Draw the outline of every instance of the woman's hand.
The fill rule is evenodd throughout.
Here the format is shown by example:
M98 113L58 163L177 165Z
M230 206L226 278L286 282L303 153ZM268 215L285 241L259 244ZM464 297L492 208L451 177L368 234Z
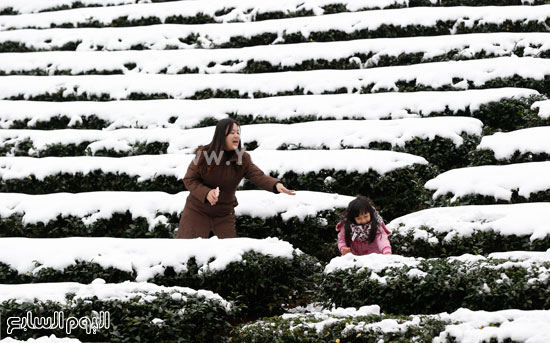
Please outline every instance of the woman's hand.
M297 193L293 190L288 190L282 183L278 183L276 186L277 191L281 193L284 193L290 195L294 195Z
M206 198L211 205L215 205L217 203L219 195L219 187L216 187L216 189L211 189L208 193Z
M341 250L341 252L342 256L343 256L351 252L351 249L348 247L343 247Z

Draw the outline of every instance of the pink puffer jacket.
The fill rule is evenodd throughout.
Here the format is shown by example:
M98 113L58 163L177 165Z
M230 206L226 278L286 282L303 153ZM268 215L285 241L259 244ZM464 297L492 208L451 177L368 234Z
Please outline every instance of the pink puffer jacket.
M364 255L374 253L387 254L391 254L391 246L389 241L388 236L391 232L387 229L384 223L382 222L380 227L379 227L377 235L374 241L370 243L368 242L362 242L357 239L351 242L351 253L355 255ZM336 229L338 232L338 248L341 253L342 248L348 247L345 240L345 232L343 223L342 221L337 224Z

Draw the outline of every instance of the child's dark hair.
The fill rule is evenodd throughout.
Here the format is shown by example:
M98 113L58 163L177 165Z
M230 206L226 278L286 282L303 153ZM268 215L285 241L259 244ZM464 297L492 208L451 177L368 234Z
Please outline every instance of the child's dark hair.
M371 222L370 229L367 236L368 238L368 242L372 242L375 240L378 230L380 224L377 217L375 207L371 199L365 196L359 195L349 203L347 209L340 214L342 220L344 225L346 246L351 247L351 230L350 223L357 224L354 219L362 213L370 213Z

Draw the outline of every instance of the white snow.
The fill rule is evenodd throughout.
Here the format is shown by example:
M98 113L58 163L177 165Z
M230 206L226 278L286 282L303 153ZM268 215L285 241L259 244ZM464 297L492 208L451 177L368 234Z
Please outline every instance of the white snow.
M397 5L408 6L408 0L371 0L367 3L360 0L310 0L304 1L288 0L275 2L265 1L235 0L211 1L201 3L202 8L205 8L205 12L213 5L223 8L227 8L254 4L257 12L261 9L265 10L270 8L282 10L297 8L312 9L317 13L322 9L319 7L333 4L341 4L351 11L366 8L384 8ZM196 1L178 1L175 3L170 2L166 4L158 3L151 3L151 0L78 0L85 5L106 6L119 6L115 9L115 13L124 13L136 15L139 13L145 14L148 7L153 11L167 11L168 8L174 11L180 10L183 13L187 13L181 9L197 7L192 4L188 4ZM3 0L0 4L0 9L12 7L11 8L21 14L26 13L33 13L56 7L63 5L71 6L77 0L28 0L24 2L16 0ZM87 8L89 14L98 13L109 15L104 11L92 11L96 8ZM132 5L130 4L149 4L147 5ZM57 11L57 13L66 11Z
M502 342L508 339L513 342L536 343L547 343L550 339L550 311L544 310L523 311L519 310L503 310L494 312L480 311L474 311L462 308L450 314L443 313L438 316L442 319L457 322L457 324L446 325L445 331L440 333L439 337L434 339L433 343L444 343L448 342L448 336L454 338L457 343L477 343L488 342L494 339Z
M80 218L84 224L89 225L101 219L108 219L115 213L124 213L129 210L133 218L144 217L152 230L158 222L166 219L161 213L178 214L183 210L188 193L169 194L161 192L85 192L83 193L58 193L39 195L31 195L19 193L3 193L0 199L0 218L7 218L13 215L22 215L22 222L26 224L47 223L57 218L57 216L66 217L72 216ZM280 215L284 221L293 218L304 219L309 216L315 216L322 211L346 208L348 203L355 197L327 193L304 191L297 191L295 196L286 196L258 190L248 190L246 191L237 191L236 195L239 203L235 210L236 216L245 216L258 217L263 219Z
M22 2L18 0L3 0L0 4L0 9L12 8L12 9L21 14L26 13L31 13L51 9L62 6L67 6L71 7L73 4L78 2L88 6L111 6L138 3L151 3L151 0L31 0Z
M522 204L486 205L477 205L433 208L411 213L393 220L386 226L392 231L392 235L406 234L411 229L414 233L414 239L422 239L427 240L430 236L423 226L441 234L448 233L448 236L468 237L477 232L482 232L491 230L498 234L503 235L529 236L531 241L544 238L550 235L550 228L547 224L550 220L550 203L526 203Z
M345 327L341 334L348 336L348 335L353 335L357 332L372 331L386 333L398 333L407 331L411 327L418 327L420 323L420 317L416 316L411 316L412 320L407 320L399 319L401 320L391 319L384 319L378 322L370 323L364 322L360 322L356 324L351 324Z
M188 44L181 42L179 38L184 39L190 35L197 35L201 47L209 48L228 43L232 37L240 36L246 38L267 33L277 34L276 44L285 35L300 33L307 39L312 32L321 32L336 30L348 33L364 30L375 30L384 25L392 25L398 27L405 27L409 25L418 25L432 28L439 21L457 21L449 33L454 33L458 25L463 24L467 27L472 27L477 20L478 25L489 24L501 24L507 20L525 22L529 21L544 22L550 15L550 5L531 6L425 7L379 10L333 14L320 16L270 20L247 23L241 23L189 25L165 24L148 26L118 28L114 27L100 28L52 29L26 29L0 32L0 42L10 41L23 43L28 47L47 50L56 46L62 46L69 42L79 42L77 51L96 50L100 45L102 50L126 50L135 45L140 44L149 49L164 49L169 46L181 49L198 47L196 44Z
M531 107L533 109L538 109L538 114L540 118L546 119L550 118L550 100L545 100L543 101L538 101L534 103Z
M35 339L36 338L30 338L27 340L17 340L9 337L3 338L5 339L0 340L1 343L14 343L18 342L37 343L80 343L81 341L77 339L73 338L59 338L56 336L52 334L53 335L40 337Z
M536 127L523 129L504 133L500 132L488 136L484 136L477 148L479 150L491 150L494 154L496 159L509 159L517 151L523 154L531 153L532 154L539 154L543 153L550 154L550 126L543 126L541 127Z
M290 13L302 10L310 10L316 15L324 14L323 6L328 6L337 4L345 6L348 11L353 11L366 8L375 8L396 3L406 3L405 0L388 0L369 3L359 0L279 0L275 2L271 1L243 0L211 0L207 2L201 1L172 1L164 3L140 4L133 4L110 7L95 7L81 8L34 14L24 14L17 16L1 16L0 21L0 30L28 28L50 28L52 24L59 25L71 22L76 28L80 24L92 22L98 22L104 25L109 25L114 20L121 17L127 17L127 21L138 20L142 18L153 17L159 18L161 23L165 23L166 19L173 16L192 17L199 15L206 15L212 17L215 22L223 23L234 22L247 22L256 20L256 16L263 13L276 12ZM216 16L216 12L230 9L229 13ZM36 9L38 1L34 1Z
M416 267L423 258L408 257L392 254L393 255L376 254L372 254L357 256L350 253L343 256L333 258L325 268L323 273L331 273L338 270L342 270L356 268L359 270L368 269L372 272L376 273L388 268L408 266L409 267Z
M346 308L339 308L327 309L319 311L311 312L304 314L284 314L280 317L284 320L296 318L297 319L302 319L307 317L314 322L299 324L292 327L293 329L301 326L305 326L314 330L319 333L323 331L326 326L336 323L345 318L348 319L351 317L365 316L380 315L380 307L377 305L370 305L366 306L363 306L358 309L352 307Z
M516 261L534 263L542 263L550 261L550 248L546 252L536 251L512 251L493 253L489 254L487 258L499 259L503 259L511 261Z
M482 311L473 311L465 308L461 308L450 314L446 313L424 316L414 315L408 320L385 319L372 323L363 322L348 324L342 331L342 337L354 337L356 333L374 330L381 333L404 332L410 327L420 327L422 318L429 318L450 322L440 334L432 343L447 343L450 335L456 343L478 343L489 342L492 338L502 342L508 339L515 342L532 343L547 343L550 338L550 327L548 323L550 319L550 311L542 310L525 311L521 310L504 310L492 312ZM317 324L307 321L318 320L319 315L307 313L301 316L305 326L313 327ZM324 320L326 324L353 320L353 315L345 318L340 318L333 316L328 316Z
M311 304L304 308L291 309L289 313L281 315L280 318L284 320L291 320L295 319L299 321L290 327L291 330L304 326L319 333L327 326L338 322L342 320L349 320L350 318L357 317L380 315L380 307L377 305L373 305L363 306L357 309L352 307L346 308L339 308L323 309L319 306ZM245 331L249 327L258 325L263 326L267 324L264 321L260 320L244 326Z
M447 106L451 112L463 111L469 107L472 112L477 111L481 105L505 99L516 99L540 94L534 90L518 88L498 88L480 90L400 93L396 92L369 94L344 94L271 97L256 99L225 99L185 100L151 100L98 102L94 101L66 102L16 101L0 100L0 128L8 128L14 121L29 119L28 125L32 126L41 121L47 121L56 116L67 116L70 120L68 127L78 124L84 118L94 115L108 122L108 129L127 127L152 128L159 127L188 128L198 124L202 120L207 118L224 119L231 113L245 115L271 117L281 120L311 115L316 117L341 119L346 118L372 119L391 118L396 119L427 116L431 113L444 111ZM175 117L175 122L169 123L171 117Z
M189 165L196 155L167 154L165 155L143 155L118 158L81 156L75 157L47 157L43 158L23 157L0 157L0 179L18 179L34 175L38 180L42 180L46 177L60 173L74 174L79 172L85 174L100 170L104 173L126 174L132 177L138 176L137 182L153 179L161 175L183 179ZM267 174L273 172L280 176L287 172L292 171L298 173L316 172L323 169L333 169L337 171L356 172L363 173L372 170L382 175L397 169L410 167L416 164L429 164L424 158L409 154L390 151L357 149L347 149L343 150L313 150L275 151L263 150L250 153L254 163Z
M371 278L376 279L381 278L376 274L390 268L410 268L409 273L409 277L424 277L430 270L423 270L419 269L421 261L438 260L446 260L439 258L426 259L418 257L407 257L399 255L367 254L367 255L357 256L350 254L333 258L325 268L324 273L329 274L338 270L355 269L359 272L367 268L371 273ZM450 261L458 261L464 264L495 268L501 268L520 267L529 268L533 266L540 266L540 276L548 275L548 269L539 265L550 262L550 248L546 252L534 251L513 251L492 253L487 256L467 254L446 258Z
M152 283L142 282L134 282L126 281L121 283L107 284L104 280L98 279L104 282L94 282L90 284L84 284L73 282L40 283L24 284L4 284L0 285L0 303L14 299L17 303L34 302L35 299L43 302L50 301L62 304L67 304L66 294L70 293L74 293L74 297L69 298L74 302L78 299L84 299L96 297L100 300L107 301L117 300L122 301L127 301L138 296L145 302L153 300L157 293L163 293L175 296L185 301L187 296L194 296L204 298L218 302L229 311L232 305L217 294L207 290L196 290L186 287L182 287L176 286L172 287L160 286Z
M356 321L361 319L357 317L381 314L374 311L362 313L364 307L357 310L351 308L345 309L346 316L338 316L327 310L321 312L317 309L294 315L285 314L281 317L288 320L296 319L290 329L302 327L313 328L319 333L328 325L345 321L346 325L341 332L343 338L356 337L358 333L369 331L375 331L381 334L404 332L409 328L422 327L422 323L427 319L432 319L447 322L445 329L432 343L449 343L448 336L458 343L478 343L489 342L492 338L502 342L508 339L515 342L530 343L547 343L550 338L550 327L548 323L550 319L550 310L504 310L492 312L484 311L473 311L465 308L461 308L449 314L445 312L431 315L414 315L397 319L390 318L375 322ZM259 321L249 326L266 327L267 331L272 329L269 322ZM371 308L379 308L376 304Z
M425 188L435 191L433 198L435 199L448 193L452 193L451 203L462 197L468 195L478 195L491 196L499 200L511 200L513 190L518 190L518 195L528 198L533 193L550 189L550 178L546 177L550 174L550 162L531 162L506 165L469 167L450 170L439 175L425 183Z
M3 76L4 82L0 83L0 99L8 99L15 96L23 96L25 100L33 96L62 92L64 97L79 96L83 94L100 96L105 93L113 99L121 100L126 99L133 93L156 94L166 94L169 98L180 99L191 97L196 93L207 89L218 90L238 90L241 96L253 97L255 92L261 92L272 95L286 91L291 91L297 88L303 88L305 94L320 94L344 88L350 93L355 93L363 87L373 85L372 93L385 89L398 90L396 83L400 81L414 82L419 86L427 86L437 89L444 86L452 87L457 90L468 88L465 80L473 82L474 86L479 87L492 80L516 76L538 80L543 80L545 75L550 75L550 60L528 57L500 57L491 59L426 63L404 66L395 66L356 70L321 70L252 74L216 74L152 75L147 74L55 76L44 77L40 76ZM457 83L453 82L454 78L465 79Z
M232 262L241 262L244 254L248 252L256 252L263 255L292 259L292 252L301 253L289 243L275 238L258 239L244 238L220 239L214 237L210 239L160 239L136 238L130 239L99 237L73 237L69 238L0 238L0 262L7 264L21 274L38 272L42 269L51 267L56 270L62 270L78 262L94 262L105 268L110 267L129 272L136 272L136 282L146 281L164 272L167 267L173 267L176 273L186 270L188 260L194 257L201 273L207 270L217 271L225 269Z
M367 39L347 41L325 42L313 42L284 45L255 46L237 49L211 49L120 51L54 51L23 53L0 53L0 69L6 73L39 70L46 72L52 75L57 71L69 71L73 74L80 74L88 72L106 70L110 71L119 70L126 74L144 73L149 74L157 74L164 70L166 74L176 74L184 68L197 69L199 73L215 73L242 72L249 61L266 61L275 66L287 67L296 66L305 61L319 59L330 61L352 58L357 54L373 55L363 63L358 62L360 68L376 67L383 56L396 57L403 54L423 54L425 59L441 56L456 49L459 57L472 58L478 53L484 52L497 56L509 55L517 48L524 47L524 56L537 57L541 52L548 51L550 33L531 32L527 33L502 33L481 33L454 35ZM124 65L133 62L136 66L130 70ZM222 65L227 61L239 61L228 65Z
M406 143L416 138L432 140L437 137L449 139L458 147L463 143L462 133L477 136L481 135L483 123L477 119L460 117L436 117L432 118L414 118L378 121L350 120L307 122L292 124L268 124L246 125L240 127L243 144L256 141L260 150L274 150L285 144L294 147L341 149L343 147L361 148L375 142L385 142L398 147L404 147ZM0 130L0 147L29 140L33 143L28 156L38 156L50 145L58 144L65 145L89 142L88 147L93 155L101 148L114 150L119 152L130 151L138 142L143 144L157 142L168 143L167 153L193 153L198 146L207 143L208 137L213 137L214 127L187 130L173 129L122 129L111 131L89 130Z

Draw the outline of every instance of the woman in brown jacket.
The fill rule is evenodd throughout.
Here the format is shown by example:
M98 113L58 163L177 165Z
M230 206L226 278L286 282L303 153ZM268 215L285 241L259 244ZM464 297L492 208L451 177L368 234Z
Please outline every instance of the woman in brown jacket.
M238 186L244 176L245 177L264 190L294 195L295 191L286 189L279 180L264 174L252 161L250 155L241 148L239 123L230 118L218 121L212 141L207 145L198 149L194 160L190 163L183 181L189 192L179 225L177 238L208 238L211 232L220 238L229 238L236 237L235 218L234 209L238 204L235 194Z

